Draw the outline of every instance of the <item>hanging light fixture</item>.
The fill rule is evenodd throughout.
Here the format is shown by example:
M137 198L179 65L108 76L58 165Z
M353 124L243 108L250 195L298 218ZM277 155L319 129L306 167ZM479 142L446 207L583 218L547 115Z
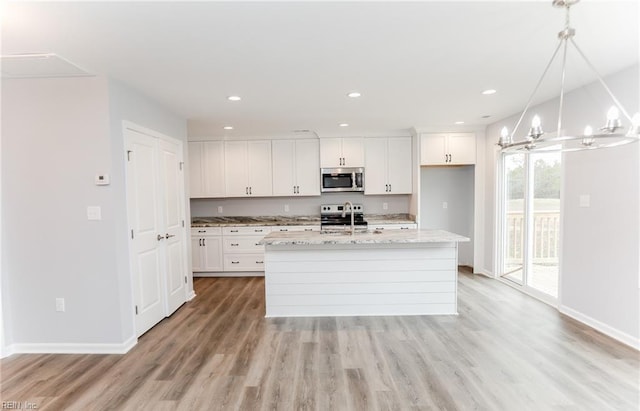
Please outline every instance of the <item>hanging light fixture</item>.
M559 43L554 52L517 122L511 134L506 127L502 128L498 144L504 152L526 151L576 151L618 146L634 142L640 140L640 113L636 113L632 118L614 95L574 40L575 30L570 27L570 7L579 2L579 0L553 0L553 6L564 8L566 12L565 28L558 33ZM573 45L579 54L596 76L600 84L611 98L614 104L608 112L605 125L594 132L592 126L586 126L582 135L562 135L562 124L567 51L569 44ZM521 141L514 141L514 137L551 65L562 47L563 52L557 133L552 137L544 137L545 133L542 128L542 123L540 117L536 115L532 118L530 131ZM631 124L628 130L624 132L620 112Z

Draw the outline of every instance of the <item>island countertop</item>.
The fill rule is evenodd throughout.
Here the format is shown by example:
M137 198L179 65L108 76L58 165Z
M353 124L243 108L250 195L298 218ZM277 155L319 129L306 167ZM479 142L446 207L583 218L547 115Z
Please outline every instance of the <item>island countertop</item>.
M300 245L319 245L334 244L338 245L355 244L376 244L429 243L464 242L470 241L469 238L453 233L442 230L424 229L418 230L412 229L410 230L386 230L382 231L370 230L363 232L352 234L340 232L272 232L263 238L259 243L269 246Z

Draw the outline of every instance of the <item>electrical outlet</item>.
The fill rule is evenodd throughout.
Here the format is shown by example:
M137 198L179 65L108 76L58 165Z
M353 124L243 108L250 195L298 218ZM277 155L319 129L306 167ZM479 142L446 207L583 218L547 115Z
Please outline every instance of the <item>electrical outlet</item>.
M579 206L583 208L587 208L590 207L590 195L586 194L583 194L579 196Z
M88 206L87 209L87 219L90 220L101 220L101 207L99 206Z
M285 212L289 212L290 210L289 204L285 204L284 206L284 210Z
M218 206L217 208L217 212L220 214L223 213L223 206Z
M384 202L382 204L382 209L384 210L388 210L388 203Z
M65 312L65 299L63 298L56 298L55 302L56 304L56 311L59 312Z
M442 204L442 208L445 209L449 208L448 207L448 203L447 202L443 202Z

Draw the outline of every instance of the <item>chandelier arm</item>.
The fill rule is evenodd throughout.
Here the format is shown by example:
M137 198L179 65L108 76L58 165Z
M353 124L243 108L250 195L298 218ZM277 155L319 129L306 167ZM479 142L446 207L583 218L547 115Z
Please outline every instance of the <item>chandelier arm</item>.
M562 68L561 79L561 85L559 101L559 107L557 127L557 132L556 136L560 136L562 127L562 119L564 99L565 80L566 74L566 67L567 53L568 43L566 39L563 39L562 42L564 43L563 54Z
M593 65L579 47L573 39L570 40L583 59L596 76L598 80L603 87L614 102L618 107L623 114L628 120L628 121L632 122L632 118L625 109L624 107L615 96L604 81L600 74L598 72Z
M514 136L533 100L549 69L562 45L562 40L561 40L555 50L545 69L540 78L534 90L530 96L528 101L515 126L513 132L510 136Z

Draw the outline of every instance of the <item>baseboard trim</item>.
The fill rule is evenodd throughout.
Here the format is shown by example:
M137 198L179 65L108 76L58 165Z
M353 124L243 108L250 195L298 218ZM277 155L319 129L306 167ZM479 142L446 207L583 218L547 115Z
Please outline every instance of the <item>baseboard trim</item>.
M13 346L9 345L11 346L4 346L0 352L0 358L5 358L10 356L14 354Z
M223 272L194 272L193 275L195 277L264 277L264 271L239 271L235 272L229 271Z
M479 274L485 276L489 278L495 278L495 277L492 272L489 271L484 269L479 269L476 271L474 271L474 274Z
M66 343L53 344L45 343L18 343L10 345L7 350L10 354L8 355L17 354L125 354L133 348L137 343L137 338L133 336L123 343L116 344Z
M186 300L187 302L193 300L196 296L196 294L194 290L191 290L188 294L186 298Z
M618 341L639 351L640 351L640 340L619 330L592 318L564 305L560 305L558 309L561 313L570 317Z

